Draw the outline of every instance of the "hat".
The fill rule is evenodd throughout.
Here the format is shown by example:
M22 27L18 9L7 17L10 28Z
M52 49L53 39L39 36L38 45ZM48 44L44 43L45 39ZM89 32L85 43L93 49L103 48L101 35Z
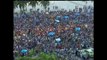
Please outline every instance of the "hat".
M86 29L88 26L86 23L85 25Z
M62 40L60 38L56 38L58 39L54 39L59 42L60 41Z
M57 22L61 22L59 20L55 20Z
M46 14L49 14L49 12L46 12Z
M26 34L23 34L23 36L26 36Z

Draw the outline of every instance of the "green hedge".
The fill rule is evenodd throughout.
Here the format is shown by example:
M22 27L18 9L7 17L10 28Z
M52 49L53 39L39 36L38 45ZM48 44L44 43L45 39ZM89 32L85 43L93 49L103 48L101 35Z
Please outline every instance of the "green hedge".
M31 49L28 54L29 57L31 57L35 55L36 53L34 49Z
M39 57L32 58L31 56L35 55L33 53L33 49L32 51L31 49L30 54L31 55L22 57L21 56L16 59L17 60L57 60L57 56L53 53L49 53L47 54L43 52L42 52L37 56Z
M57 60L57 58L55 54L53 53L47 54L43 52L41 52L39 56L40 59L43 60L41 59L46 60Z
M31 60L31 58L29 57L23 56L25 57L19 57L15 60Z

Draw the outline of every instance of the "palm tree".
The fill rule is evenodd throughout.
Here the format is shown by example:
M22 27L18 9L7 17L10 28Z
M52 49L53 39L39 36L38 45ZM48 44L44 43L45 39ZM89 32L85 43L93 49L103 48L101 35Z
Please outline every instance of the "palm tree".
M48 5L49 7L49 1L40 1L41 5L44 7L45 11Z

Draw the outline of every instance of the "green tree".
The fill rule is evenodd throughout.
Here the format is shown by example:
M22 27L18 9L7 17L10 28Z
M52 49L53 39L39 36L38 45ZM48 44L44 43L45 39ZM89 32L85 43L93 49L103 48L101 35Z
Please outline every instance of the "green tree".
M37 4L38 4L38 1L31 1L30 0L29 5L31 5L33 9L35 9Z
M14 1L14 9L17 8L19 3L17 2L19 1Z
M32 6L32 8L36 8L36 5L40 2L40 4L44 7L45 11L48 5L49 5L49 1L36 1L37 0L31 1L25 1L15 0L14 3L14 9L18 7L19 7L21 12L22 12L26 9L24 8L27 8L27 4Z
M27 1L19 1L18 0L19 4L20 11L24 11L24 9L27 5Z
M50 2L49 4L49 1L40 1L41 5L44 7L45 11L48 5L49 7Z
M27 5L28 1L14 1L14 9L18 7L19 6L21 12L24 11Z
M32 48L29 52L28 56L32 57L33 56L36 54L34 49Z

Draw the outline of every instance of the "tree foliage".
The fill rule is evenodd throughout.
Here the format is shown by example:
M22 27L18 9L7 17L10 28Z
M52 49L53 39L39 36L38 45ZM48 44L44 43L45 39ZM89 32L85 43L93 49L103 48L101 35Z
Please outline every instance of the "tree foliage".
M30 5L34 8L34 6L35 8L37 4L38 6L38 1L30 1L29 4Z
M40 2L41 4L44 8L46 11L47 6L49 6L49 1L42 1Z
M17 60L57 60L57 58L55 54L53 53L47 53L49 54L42 52L36 57L34 58L30 57L32 56L27 56L21 57L21 56L16 59ZM30 51L30 53L31 53L31 52Z
M31 8L35 8L36 6L36 4L37 6L39 2L44 8L45 10L49 4L49 1L35 1L37 0L31 1L23 1L15 0L14 3L14 9L18 7L19 5L20 10L23 11L24 11L24 9L27 5L27 4L31 6L33 7Z

